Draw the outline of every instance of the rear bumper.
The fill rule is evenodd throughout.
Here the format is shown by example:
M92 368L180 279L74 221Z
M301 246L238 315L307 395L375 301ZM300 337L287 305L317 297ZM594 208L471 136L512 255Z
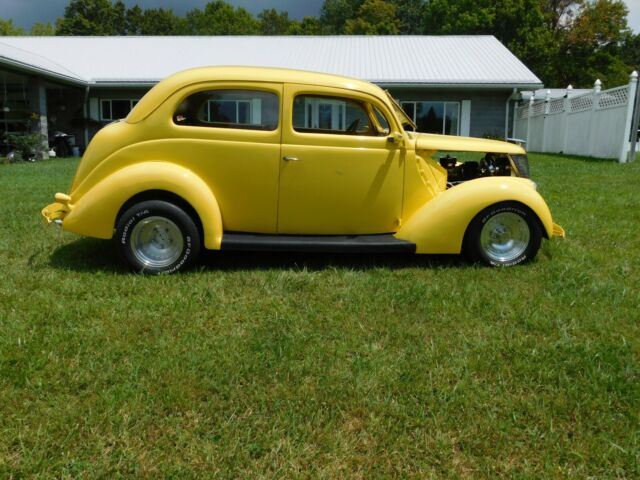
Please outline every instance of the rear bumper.
M56 202L48 205L42 209L41 213L44 219L47 224L56 223L54 224L62 225L64 218L70 211L69 203L70 197L65 194L57 193L55 197Z

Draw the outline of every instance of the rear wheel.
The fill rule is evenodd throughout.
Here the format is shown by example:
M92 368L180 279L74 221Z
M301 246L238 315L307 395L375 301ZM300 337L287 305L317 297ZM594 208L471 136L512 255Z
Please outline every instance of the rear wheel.
M120 253L133 270L144 273L155 274L161 274L172 273L187 268L195 262L200 252L201 246L201 240L198 228L191 216L175 204L166 201L156 200L151 200L139 203L126 210L120 218L116 228L116 239Z
M484 210L473 219L468 228L464 248L466 254L473 260L492 266L513 266L533 259L540 247L542 236L541 226L535 214L528 208L516 202L503 202L489 207Z

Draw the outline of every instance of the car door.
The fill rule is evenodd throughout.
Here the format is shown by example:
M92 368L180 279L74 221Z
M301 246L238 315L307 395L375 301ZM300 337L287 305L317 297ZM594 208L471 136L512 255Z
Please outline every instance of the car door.
M367 95L341 89L323 88L320 92L306 85L284 84L283 127L278 203L278 234L365 234L396 232L400 224L405 150L390 130L399 130L390 113L382 103ZM381 127L385 123L392 125L385 130Z
M220 207L224 231L264 233L276 233L281 132L281 102L283 85L263 82L212 82L195 86L178 93L167 108L172 112L171 133L172 140L159 144L161 158L184 164L206 182L211 188Z

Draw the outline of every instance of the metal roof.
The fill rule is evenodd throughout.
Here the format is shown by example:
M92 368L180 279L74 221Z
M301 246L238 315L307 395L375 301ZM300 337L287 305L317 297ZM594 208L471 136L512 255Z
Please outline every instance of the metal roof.
M152 84L177 71L195 67L213 65L282 67L336 74L358 78L385 85L428 85L442 87L513 87L534 89L543 84L527 67L493 36L207 36L183 37L0 37L0 63L70 81L88 84L109 84L113 85Z

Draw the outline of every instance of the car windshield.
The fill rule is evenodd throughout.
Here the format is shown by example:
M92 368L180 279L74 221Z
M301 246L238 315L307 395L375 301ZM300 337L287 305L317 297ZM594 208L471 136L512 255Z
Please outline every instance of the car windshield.
M397 115L400 117L402 125L408 124L414 131L417 127L411 118L407 115L399 104L387 90L385 90L385 93L392 103L392 104Z

